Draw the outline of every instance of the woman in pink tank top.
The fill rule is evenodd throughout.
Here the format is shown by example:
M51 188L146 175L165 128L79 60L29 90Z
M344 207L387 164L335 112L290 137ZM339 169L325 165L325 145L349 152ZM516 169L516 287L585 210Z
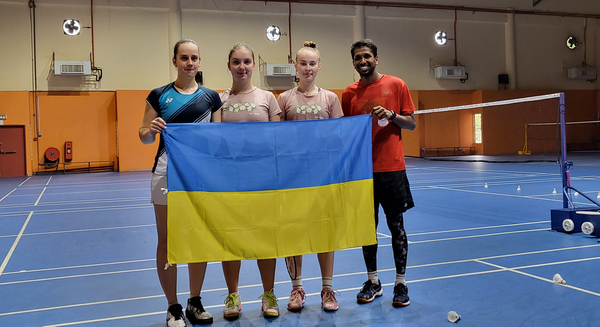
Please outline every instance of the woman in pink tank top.
M282 117L286 120L307 120L337 118L344 116L338 96L333 92L317 87L315 83L317 74L321 67L320 54L314 42L308 40L297 53L295 66L299 77L299 86L280 94L277 101L282 111ZM322 280L321 304L325 311L336 311L339 307L332 286L334 252L318 253L317 255L321 270ZM293 312L299 312L303 307L305 300L305 293L303 289L301 273L302 269L302 256L286 257L286 262L293 287L289 298L288 309Z

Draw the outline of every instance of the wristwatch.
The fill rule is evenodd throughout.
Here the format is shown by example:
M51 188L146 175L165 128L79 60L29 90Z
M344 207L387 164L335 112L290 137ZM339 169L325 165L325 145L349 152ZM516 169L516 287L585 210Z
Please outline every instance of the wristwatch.
M397 114L392 110L392 117L388 119L391 120L392 120L396 118Z

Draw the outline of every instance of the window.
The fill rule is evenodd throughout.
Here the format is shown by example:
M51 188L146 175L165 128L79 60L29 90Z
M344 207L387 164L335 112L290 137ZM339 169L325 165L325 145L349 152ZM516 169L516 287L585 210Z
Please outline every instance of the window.
M477 113L473 116L474 136L474 143L479 144L483 143L482 142L482 136L481 117L481 113Z

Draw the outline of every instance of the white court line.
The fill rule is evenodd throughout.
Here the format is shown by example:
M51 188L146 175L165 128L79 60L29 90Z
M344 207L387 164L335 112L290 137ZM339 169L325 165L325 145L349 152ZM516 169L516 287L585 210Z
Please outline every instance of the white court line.
M472 260L472 261L491 266L498 269L491 270L467 273L448 275L412 280L408 280L407 284L457 278L503 272L509 271L527 276L551 283L553 283L551 280L505 267L476 260ZM138 317L154 315L164 314L164 311L159 311L157 312L143 313L139 314L113 317L112 317L64 323L52 325L46 325L45 327L69 326L73 325L93 323L98 322L119 320ZM556 284L558 285L566 287L596 296L600 296L600 293L593 292L591 291L565 284ZM359 290L362 287L351 287L353 288L337 289L336 291L340 293ZM205 309L209 309L218 308L224 306L223 304L204 306ZM247 304L259 303L261 300L242 301L242 305ZM395 286L393 282L391 283L382 283L383 287ZM316 293L307 293L306 296L315 296L320 295L320 292ZM582 259L577 261L583 261L588 259ZM600 260L600 257L595 258Z
M127 270L119 271L113 271L97 273L84 274L64 276L35 279L19 281L6 282L0 283L0 286L9 285L28 283L50 281L66 279L87 277L108 275L137 272L156 270L156 266L151 268L144 268Z
M15 191L17 188L15 188L7 194L5 196L0 199L0 203L2 201Z
M58 280L74 278L92 277L99 276L118 274L127 273L149 271L153 271L157 268L155 267L124 270L116 271L112 271L95 273L72 275L53 277L34 279L17 281L7 282L0 283L0 286L7 285L19 284L36 282L40 282ZM187 267L187 264L178 264L177 268ZM211 262L207 264L218 264L221 262Z
M144 259L125 261L115 262L96 264L81 265L64 267L60 267L40 269L23 270L19 271L9 272L5 272L4 275L27 273L36 272L52 271L70 269L86 268L93 267L101 267L105 266L123 264L127 264L143 262L147 262L151 261L153 262L156 260L153 258L151 259Z
M29 177L26 179L20 184L17 186L19 187L26 183L27 181L31 179L31 177Z
M449 187L432 186L432 188L449 190L450 191L456 191L461 192L472 193L488 195L495 195L499 196L510 197L526 199L533 199L545 201L558 202L562 202L562 199L558 200L541 198L531 196L519 195L506 194L489 192L476 191L470 190L457 189L447 188Z
M23 234L28 223L34 212L32 210L29 215L25 221L20 231L12 245L5 258L3 262L0 266L0 276L1 276L9 261L13 253Z
M50 176L48 180L45 185L49 185L50 182L53 176Z
M533 232L548 231L548 228L544 228L542 229L537 229L525 230L505 232L493 233L477 235L466 236L446 238L417 241L409 241L409 244L413 244L426 243L443 241L456 240L484 237L513 234ZM379 245L382 246L391 246L391 244L387 244L385 245Z
M53 206L78 205L79 204L96 204L105 203L132 202L139 201L137 202L146 201L144 203L149 203L150 197L142 196L143 197L121 198L114 198L102 199L88 200L66 201L60 201L44 202L43 205L48 207ZM20 204L0 205L0 208L17 208L28 207L32 205L25 203Z
M37 206L46 189L46 187L44 187L42 191L36 201L34 205L35 206Z
M487 229L498 228L511 227L527 225L536 224L547 223L551 221L538 221L536 222L519 223L513 224L499 225L491 226L487 226L468 228L460 229L448 230L429 232L407 234L407 236L410 236L427 235L445 233L456 232Z
M86 208L68 209L70 208L59 209L36 210L36 214L42 215L45 214L70 213L81 212L99 211L116 210L134 209L151 208L154 206L150 203L142 205L130 205L114 206L92 207ZM0 217L9 216L26 213L28 211L16 211L14 212L4 213L0 214Z
M135 189L121 189L107 190L93 191L87 190L86 189L85 194L101 193L106 193L110 192L112 194L120 192L148 192L149 188L137 188ZM80 194L83 192L56 192L52 194L55 195L65 195ZM20 195L14 195L20 197L31 196L28 194L22 194ZM55 186L51 186L53 190L57 190ZM39 187L34 188L37 190L38 188ZM26 190L26 187L22 189ZM69 189L73 189L72 187Z
M520 271L515 268L508 268L498 265L482 261L477 261L477 262L494 267L503 269L504 270L530 277L547 282L561 286L569 288L585 293L593 295L598 296L600 297L600 293L595 292L584 289L566 284L559 284L555 283L550 279L544 278L531 274ZM600 260L600 257L596 257L599 258Z
M412 266L407 266L408 269L431 266L470 262L478 262L482 260L542 253L562 251L593 247L598 247L600 244L591 245L535 251L478 258L444 262ZM11 315L45 311L62 309L86 306L114 303L163 297L164 295L157 295L104 301L84 303L44 308L19 311L14 312L0 313L0 317ZM479 272L458 274L407 281L407 283L412 283L436 280L477 275L506 271L503 267L502 269ZM355 275L361 275L365 273L363 270L359 272L341 274L337 274L332 277L336 278ZM261 284L242 285L238 288L245 288L258 287L262 286ZM213 289L203 290L202 292L226 291L226 288ZM360 287L337 290L339 292L355 290L361 289ZM379 269L378 272L396 271L394 267L387 269ZM277 285L290 283L290 280L280 281L274 283ZM304 278L304 281L321 279L321 276L317 277ZM223 304L218 305L206 306L204 308L214 308L223 306ZM164 313L164 311L145 314L150 315ZM128 316L123 316L123 318L113 317L106 319L124 319ZM395 283L381 284L384 286L391 286ZM181 292L176 295L185 295L189 292ZM258 302L256 301L249 301L247 302L242 302L242 304ZM588 258L578 260L583 262ZM178 265L178 268L186 266L184 265ZM321 293L311 293L312 296ZM546 264L541 264L536 266L548 265ZM571 260L572 263L577 260Z
M426 167L414 168L420 170L432 170L435 172L442 170L452 171L459 172L480 173L482 172L486 173L503 174L515 175L524 174L547 175L559 175L560 173L531 172L525 171L498 170L496 169L485 169L485 170L470 168L472 169L466 168L455 168L449 167L436 166L432 167Z
M142 225L120 226L115 227L97 228L90 229L72 230L60 231L48 232L28 233L22 235L24 236L32 236L43 235L60 234L67 233L84 232L95 231L112 230L125 229L134 228L155 227L155 224L146 224ZM13 237L16 235L2 235L0 238L9 237Z

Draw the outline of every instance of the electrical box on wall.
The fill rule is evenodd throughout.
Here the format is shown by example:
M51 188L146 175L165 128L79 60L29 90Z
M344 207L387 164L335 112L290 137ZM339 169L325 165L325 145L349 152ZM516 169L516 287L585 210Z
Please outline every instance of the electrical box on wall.
M595 68L585 67L575 67L577 68L572 68L568 69L567 74L567 75L569 79L580 80L596 80L597 78L597 72Z
M92 75L91 66L91 62L87 61L54 61L54 75Z
M439 67L435 67L434 71L436 80L437 79L462 79L466 78L466 74L465 67L461 66L437 66Z
M295 68L293 64L266 64L264 68L264 76L271 77L290 77L295 75L296 73Z

